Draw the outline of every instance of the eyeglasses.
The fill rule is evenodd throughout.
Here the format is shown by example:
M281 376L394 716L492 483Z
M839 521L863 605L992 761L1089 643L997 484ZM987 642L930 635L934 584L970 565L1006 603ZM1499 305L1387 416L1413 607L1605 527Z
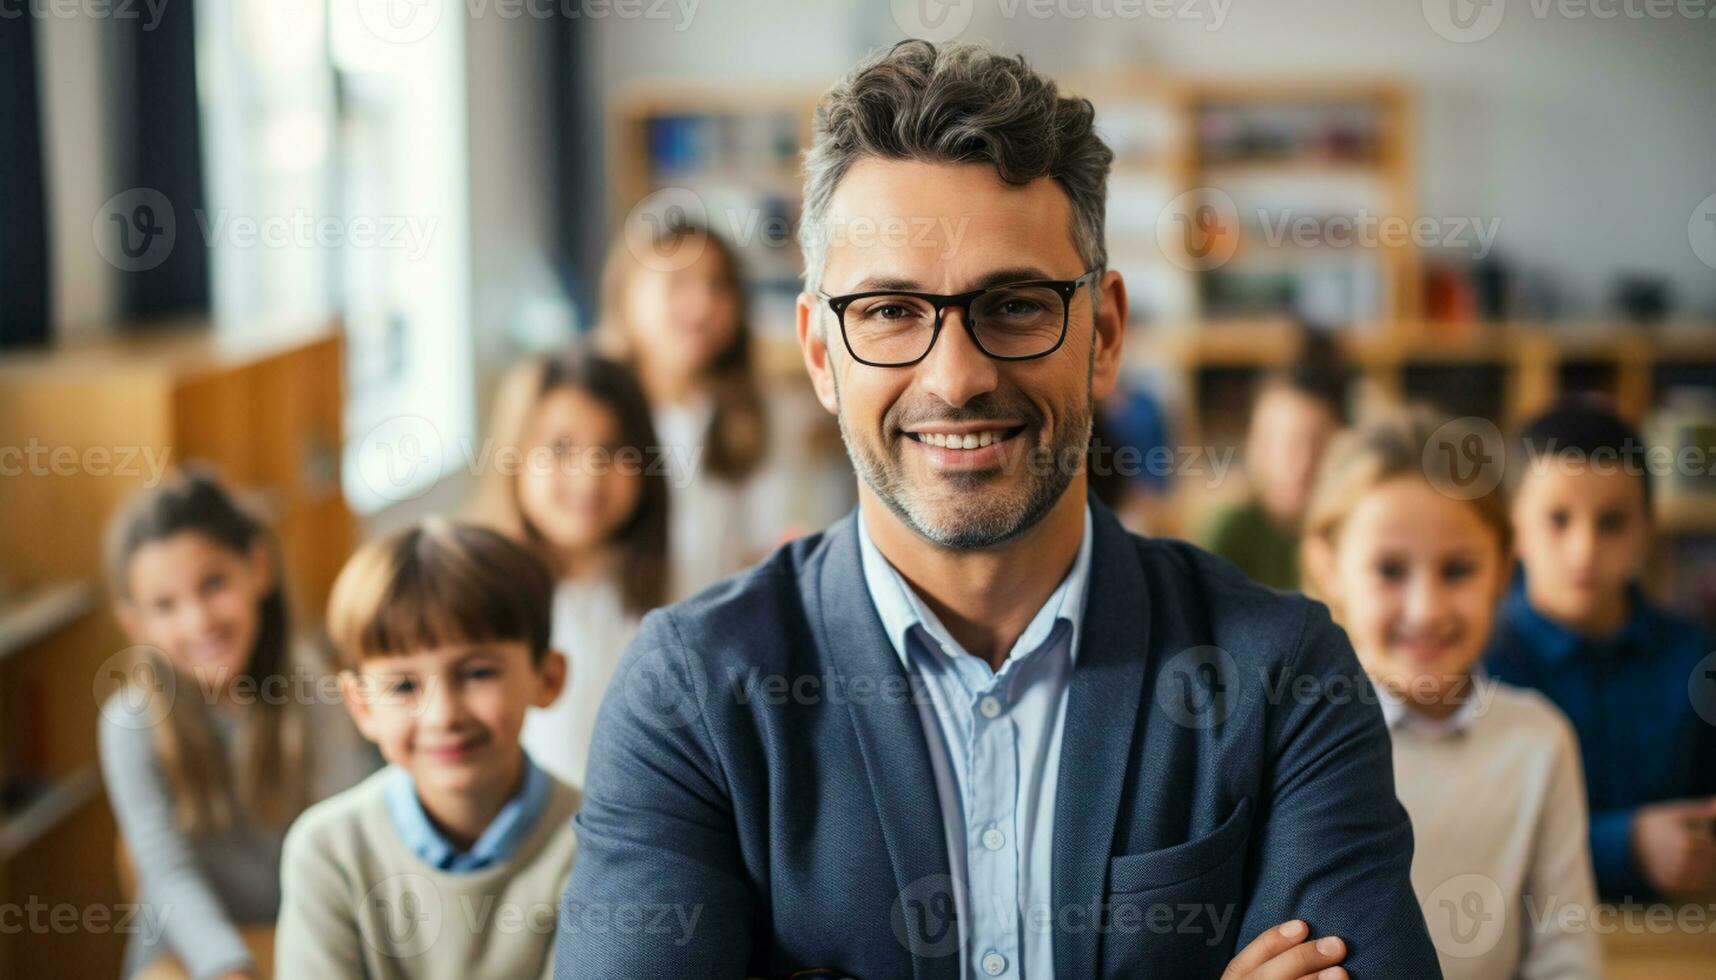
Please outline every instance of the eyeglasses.
M1010 283L958 294L942 294L893 290L871 291L835 296L818 291L839 319L843 340L851 356L862 364L878 367L903 367L917 363L927 356L941 331L944 311L951 307L961 310L961 321L978 348L993 360L1020 361L1043 357L1057 350L1066 337L1071 301L1080 288L1095 281L1097 269L1072 280L1034 280Z

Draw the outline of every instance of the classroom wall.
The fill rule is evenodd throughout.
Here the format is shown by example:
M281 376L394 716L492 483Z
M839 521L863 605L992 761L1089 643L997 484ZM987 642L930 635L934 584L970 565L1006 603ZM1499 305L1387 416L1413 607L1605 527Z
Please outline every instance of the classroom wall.
M1387 74L1411 84L1419 100L1420 215L1450 218L1501 218L1497 250L1555 273L1571 316L1604 313L1612 277L1629 270L1670 276L1686 309L1716 313L1716 276L1690 249L1687 226L1699 201L1716 191L1716 116L1709 99L1716 86L1716 19L1627 17L1646 5L1612 0L1503 0L1503 18L1492 34L1471 44L1449 41L1432 30L1424 12L1438 1L1286 0L1174 0L1166 8L1194 12L1198 19L1028 17L1022 0L952 0L946 6L971 10L964 38L990 40L1025 54L1050 71L1086 71L1145 64L1178 73L1289 75ZM598 79L608 93L642 77L673 77L722 84L785 80L827 84L865 50L902 37L891 11L917 1L703 0L682 32L671 21L591 19ZM1053 0L1057 10L1114 11L1117 0Z

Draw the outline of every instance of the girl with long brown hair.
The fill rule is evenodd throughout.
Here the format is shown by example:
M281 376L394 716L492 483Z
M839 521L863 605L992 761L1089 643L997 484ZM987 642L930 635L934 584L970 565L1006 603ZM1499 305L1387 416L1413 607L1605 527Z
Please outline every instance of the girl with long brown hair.
M540 556L557 582L552 613L552 644L570 658L572 685L551 707L530 713L522 735L528 752L545 770L571 783L582 784L596 713L607 685L645 612L668 601L668 488L648 405L635 379L624 366L584 350L528 359L503 380L491 420L492 443L471 517L525 543Z
M807 493L808 477L794 468L803 465L810 436L805 422L826 417L808 397L795 409L787 392L765 392L755 362L741 259L731 244L707 226L683 222L648 232L629 226L610 251L603 279L601 318L595 340L602 351L632 366L648 398L673 489L671 544L674 598L688 596L759 559L791 534L821 525L851 506L850 495ZM850 476L842 472L832 486L846 487Z
M252 975L257 968L239 934L240 924L273 924L280 902L279 861L285 828L306 805L356 783L379 762L344 717L336 692L316 682L321 675L293 645L286 593L271 532L210 475L189 471L135 497L110 526L106 559L117 618L134 646L119 670L120 687L102 706L99 738L105 784L145 906L159 910L160 937L137 933L127 951L127 974L164 952L173 952L193 977Z

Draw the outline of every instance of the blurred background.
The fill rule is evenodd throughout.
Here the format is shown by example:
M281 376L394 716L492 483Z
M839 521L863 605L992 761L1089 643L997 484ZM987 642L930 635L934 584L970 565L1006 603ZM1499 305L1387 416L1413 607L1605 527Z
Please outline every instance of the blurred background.
M1092 101L1117 159L1109 190L1109 251L1133 298L1125 390L1102 409L1109 445L1168 449L1172 464L1131 466L1104 490L1138 530L1194 537L1206 512L1247 493L1241 446L1258 377L1321 350L1355 410L1416 398L1508 428L1569 391L1603 396L1658 445L1716 449L1716 4L1571 0L1362 3L1357 0L220 0L0 0L0 581L0 901L88 907L117 900L112 828L95 763L95 716L122 642L105 612L98 536L114 505L176 463L203 458L267 503L302 610L317 611L350 547L375 531L463 501L475 479L488 405L508 365L583 337L600 315L602 264L624 229L693 220L733 243L743 268L757 368L767 387L803 410L801 510L840 513L852 500L852 479L832 423L810 399L791 330L798 275L799 162L817 95L864 54L908 36L985 41L1018 53ZM1708 467L1659 480L1658 538L1647 584L1666 604L1709 624L1716 615L1716 483ZM74 926L0 935L0 975L62 963L66 977L116 973L120 936Z

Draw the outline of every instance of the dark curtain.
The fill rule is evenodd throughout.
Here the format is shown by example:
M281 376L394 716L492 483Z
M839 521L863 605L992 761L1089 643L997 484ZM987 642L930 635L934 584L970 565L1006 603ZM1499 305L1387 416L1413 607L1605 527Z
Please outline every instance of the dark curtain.
M158 191L172 207L176 229L172 249L163 262L146 269L119 272L119 315L129 320L146 321L172 315L206 312L209 307L209 249L195 216L205 208L195 64L194 0L177 0L161 6L159 22L150 30L145 18L115 19L116 47L109 87L118 189L125 190L144 188Z
M603 148L599 135L605 132L585 51L590 42L584 18L559 17L550 58L550 79L553 89L554 202L562 283L584 326L592 325L597 308L600 272L606 248L607 198L602 172Z
M42 142L35 59L34 18L25 16L0 19L0 349L43 345L50 334L50 264L47 231Z

